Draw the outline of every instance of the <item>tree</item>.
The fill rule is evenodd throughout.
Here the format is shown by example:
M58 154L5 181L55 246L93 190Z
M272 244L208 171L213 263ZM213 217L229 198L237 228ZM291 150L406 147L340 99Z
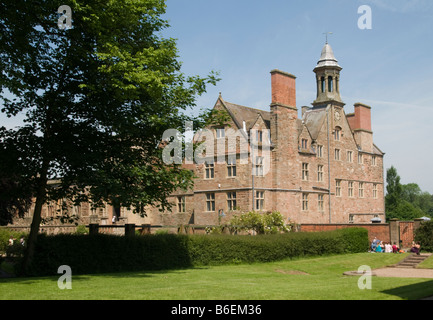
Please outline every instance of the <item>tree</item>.
M424 212L409 202L405 200L401 200L396 207L392 208L394 209L387 210L387 219L397 219L402 220L409 221L413 220L417 218L421 218L424 214Z
M422 191L418 184L414 183L408 183L410 184L402 185L402 198L407 201L414 204L416 203L419 197L422 193Z
M418 196L417 203L417 204L421 210L422 209L424 213L425 211L426 216L428 216L433 217L433 195L427 192L423 192Z
M216 75L212 72L206 77L188 77L181 73L181 67L174 39L166 39L160 34L169 24L160 17L165 13L165 0L84 0L68 1L72 14L71 28L62 29L58 27L58 1L48 0L25 1L5 0L0 3L0 48L1 90L2 110L9 118L21 114L25 116L23 125L14 129L0 128L1 161L9 161L12 154L16 160L9 169L2 168L2 175L28 188L20 198L35 197L35 206L24 264L24 271L30 266L41 219L42 206L47 200L67 199L77 204L88 200L96 207L104 201L115 206L133 207L136 213L144 214L147 206L159 205L162 210L171 206L166 197L178 188L189 188L192 184L192 173L175 164L167 166L162 160L160 144L164 131L170 128L182 130L185 120L193 121L196 128L203 124L200 117L187 117L183 111L195 106L196 97L206 91L207 85L217 83ZM48 183L50 179L60 179L60 184L54 189Z
M396 168L392 166L391 168L387 170L387 175L386 179L387 185L386 190L387 188L387 193L385 197L385 205L387 210L392 210L396 208L400 202L400 201L402 197L402 186L400 183L400 177L397 172Z
M397 172L396 168L392 167L387 170L387 193L385 197L386 215L387 219L414 220L412 219L420 218L424 215L428 215L428 210L424 210L424 208L428 208L429 198L421 189L416 183L410 183L403 186L400 182L400 177Z
M14 146L1 143L0 148L0 226L4 226L13 222L14 218L19 217L23 217L30 208L32 201L31 186L28 185L25 180L21 179L22 175L19 171L20 169L17 165L18 159L18 155L12 152ZM2 134L2 129L0 129L0 137Z
M410 183L402 186L402 198L412 204L413 206L422 210L425 216L432 216L433 212L433 196L427 192L423 192L419 186L415 183Z

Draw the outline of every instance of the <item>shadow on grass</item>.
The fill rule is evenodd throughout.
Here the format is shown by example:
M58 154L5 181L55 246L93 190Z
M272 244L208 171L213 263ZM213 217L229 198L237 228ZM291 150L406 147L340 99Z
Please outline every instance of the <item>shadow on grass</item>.
M433 280L429 280L431 281L427 281L410 285L403 286L392 289L382 291L382 293L399 297L406 300L417 300L433 296Z
M90 281L96 278L117 278L132 279L151 278L163 274L185 274L189 270L198 270L209 269L209 267L189 267L191 268L169 269L165 270L145 271L141 270L133 271L117 272L103 273L81 274L74 275L72 269L72 281ZM0 277L0 285L10 283L16 283L32 285L43 280L47 280L57 282L62 275L63 274L58 274L58 275L34 277L18 277L14 276L6 277Z

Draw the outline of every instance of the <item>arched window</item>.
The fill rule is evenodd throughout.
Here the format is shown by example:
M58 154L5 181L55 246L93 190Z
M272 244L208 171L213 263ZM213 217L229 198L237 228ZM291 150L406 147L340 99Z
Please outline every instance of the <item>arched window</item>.
M321 92L324 93L325 91L325 78L323 77L321 77Z
M328 79L328 92L333 92L333 80L332 76L329 76Z

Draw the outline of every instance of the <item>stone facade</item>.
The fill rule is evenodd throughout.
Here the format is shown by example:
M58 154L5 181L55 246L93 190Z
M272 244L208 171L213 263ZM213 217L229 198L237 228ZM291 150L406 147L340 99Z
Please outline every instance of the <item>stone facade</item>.
M385 222L383 153L373 142L373 134L371 124L371 107L357 102L352 113L347 113L340 97L340 68L330 46L326 43L316 69L317 96L311 107L301 107L303 114L299 117L296 102L296 76L279 70L271 71L272 94L270 112L246 107L227 102L219 95L214 108L227 111L231 119L224 127L208 128L213 132L215 144L225 143L223 162L216 158L208 159L211 165L197 164L185 166L196 173L194 190L174 194L172 200L176 205L173 213L150 213L149 224L181 224L214 225L228 221L233 214L252 210L261 211L280 211L288 221L300 224L311 223L333 224L338 223L371 223L371 219L378 218ZM242 153L238 144L236 151L236 164L229 162L228 135L229 129L244 132L248 142L248 161L241 161ZM259 171L268 166L263 175L257 175L257 159L253 149L259 154L264 152L261 147L269 140L269 154L263 157L264 166ZM251 147L256 139L257 131L263 133L255 148ZM265 133L270 132L269 139Z
M185 168L193 171L196 177L193 189L186 192L180 190L171 196L174 207L172 212L160 212L156 209L149 208L147 217L141 218L125 208L114 208L110 206L93 211L88 204L72 208L82 224L97 223L104 225L111 225L113 214L119 218L117 223L149 224L165 226L192 225L198 226L215 225L226 222L235 214L254 210L262 212L280 211L288 223L306 224L371 223L371 218L379 218L385 222L383 153L373 142L373 133L371 125L371 107L357 102L352 113L347 113L340 96L340 68L330 46L326 43L316 68L317 95L311 107L303 106L299 109L296 103L296 76L279 70L271 70L272 92L270 110L266 111L242 106L225 101L220 94L215 104L214 109L226 111L231 118L223 127L208 127L206 141L212 142L209 148L214 150L213 155L209 156L206 149L206 163L184 164ZM43 217L48 218L56 216L61 207L60 203L44 205ZM31 219L30 215L21 222L29 224Z

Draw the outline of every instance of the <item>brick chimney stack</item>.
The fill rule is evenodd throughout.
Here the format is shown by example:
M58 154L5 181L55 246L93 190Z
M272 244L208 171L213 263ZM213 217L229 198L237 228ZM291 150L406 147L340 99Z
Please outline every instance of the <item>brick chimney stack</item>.
M283 161L282 159L293 159L298 150L298 127L297 123L298 119L298 111L296 105L296 76L279 70L271 70L272 97L272 102L270 106L271 112L271 139L273 147L272 158L273 156L273 175L272 179L273 183L273 187L287 189L294 188L293 182L295 181L292 176L293 172L297 172L296 162ZM280 200L276 199L272 199L275 203Z
M296 108L296 78L294 75L278 70L271 70L272 92L272 105L280 105L280 106Z
M360 103L354 103L354 113L345 115L353 132L355 136L355 139L360 146L363 151L369 152L373 152L373 141L372 137L373 135L371 121L371 107L367 105Z
M363 104L361 103L355 103L354 107L355 113L355 124L356 128L353 129L361 129L369 131L372 131L371 120L371 107Z
M347 118L351 127L352 130L361 130L372 131L371 120L371 107L361 103L356 103L355 102L354 107L355 112L350 114L347 114Z

